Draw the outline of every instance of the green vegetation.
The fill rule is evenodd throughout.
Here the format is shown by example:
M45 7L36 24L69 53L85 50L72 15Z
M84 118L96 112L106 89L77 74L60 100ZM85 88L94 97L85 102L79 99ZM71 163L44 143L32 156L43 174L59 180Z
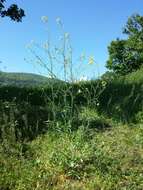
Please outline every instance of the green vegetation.
M7 17L11 18L11 20L19 22L21 22L23 17L25 16L24 10L20 8L15 4L9 5L11 6L6 9L5 10L5 6L4 4L6 0L0 0L0 17Z
M23 88L15 87L17 91L9 96L16 99L9 99L1 101L0 119L1 127L0 164L0 186L2 190L28 190L35 189L39 190L54 189L54 190L71 189L95 190L101 189L110 190L117 189L138 190L143 188L142 163L143 152L142 149L143 143L142 134L143 120L142 73L142 69L128 75L119 77L115 76L111 73L105 74L100 80L67 84L63 84L62 88L55 84L54 92L58 96L53 107L51 106L52 98L44 100L44 104L40 101L33 101L36 95L38 100L41 96L40 92L45 92L43 97L50 97L51 91L46 91L47 86L38 92L38 88L24 87ZM29 96L30 90L33 95L31 99L25 99L25 95ZM25 92L24 96L18 97L18 91ZM11 86L5 86L8 91L12 92ZM63 94L66 95L66 105L63 101ZM1 87L1 95L5 87ZM70 110L72 106L72 114Z
M57 79L53 79L36 74L28 73L12 73L4 72L0 72L0 86L12 86L16 87L14 86L23 87L32 87L43 86L41 87L48 85L52 83L57 83L61 82Z
M114 72L108 72L96 80L74 82L72 62L72 50L68 33L63 33L62 40L62 45L58 48L49 48L49 40L44 46L44 50L48 59L48 65L36 54L36 50L30 49L31 53L37 60L47 71L49 78L38 75L21 73L8 73L0 72L0 173L0 190L79 190L139 190L143 189L143 131L143 78L142 74L143 70L142 66L142 46L138 46L142 41L142 17L137 15L130 18L124 32L130 36L127 40L121 40L113 41L109 48L109 57L108 66ZM54 69L53 64L55 60L61 63L63 67L61 77L54 73ZM89 58L89 65L94 64L94 59L92 55ZM58 18L58 24L63 32L63 27L62 23ZM132 51L130 49L134 42L137 43ZM48 21L48 17L42 17L44 22ZM138 35L139 43L135 40Z
M128 35L128 38L126 39L121 40L119 39L112 41L109 47L108 48L109 54L109 58L107 62L107 67L117 73L124 75L131 72L138 70L142 65L143 67L143 17L137 14L130 17L129 18L123 32L124 34Z
M19 190L33 190L37 189L40 190L53 189L57 190L68 189L83 189L87 190L89 189L94 190L103 189L108 190L117 189L138 190L143 188L142 164L143 150L142 152L143 141L142 134L143 132L142 125L121 125L112 124L112 128L102 130L102 131L95 130L96 126L95 124L93 129L86 126L81 126L74 132L55 130L58 128L54 128L44 135L40 136L31 142L23 143L16 143L10 135L9 142L5 139L1 146L0 164L1 174L0 183L1 189ZM86 109L86 113L81 113L88 115L96 117L96 113ZM63 126L65 129L67 126Z
M142 83L143 85L143 79L142 75L143 69L139 70L131 73L125 76L113 76L113 80L109 79L109 84L107 79L107 83L106 87L103 92L99 98L100 105L98 109L105 113L110 117L118 119L119 121L130 122L135 120L135 116L137 112L142 111L143 107L143 88Z

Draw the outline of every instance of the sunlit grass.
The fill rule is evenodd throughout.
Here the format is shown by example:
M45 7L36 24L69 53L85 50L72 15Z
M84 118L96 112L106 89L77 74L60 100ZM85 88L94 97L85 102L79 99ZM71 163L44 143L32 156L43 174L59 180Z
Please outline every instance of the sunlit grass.
M66 132L54 131L54 129L46 134L41 136L29 143L17 143L17 145L9 145L10 149L6 151L5 146L1 144L0 165L1 170L0 177L0 185L1 189L20 190L36 190L56 189L54 190L71 189L95 190L102 189L109 190L118 189L142 189L143 173L142 167L143 161L143 136L142 138L143 130L142 125L135 126L133 125L120 125L115 124L103 131L98 131L93 128L90 129L85 126L80 126L78 130L69 133ZM85 110L82 116L82 118L84 114L90 118L97 118L97 113L94 115L93 111ZM14 150L11 154L10 150Z

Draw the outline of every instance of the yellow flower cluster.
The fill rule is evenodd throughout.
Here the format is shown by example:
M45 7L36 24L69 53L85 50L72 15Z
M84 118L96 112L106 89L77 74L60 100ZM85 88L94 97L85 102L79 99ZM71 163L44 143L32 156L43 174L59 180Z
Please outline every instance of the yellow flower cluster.
M94 57L92 56L89 57L89 62L87 62L91 65L94 64L95 60L94 62Z

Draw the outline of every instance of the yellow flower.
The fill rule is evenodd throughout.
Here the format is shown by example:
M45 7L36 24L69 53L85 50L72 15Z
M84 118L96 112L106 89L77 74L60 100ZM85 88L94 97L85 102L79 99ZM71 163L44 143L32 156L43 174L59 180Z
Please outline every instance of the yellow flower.
M94 58L95 57L91 56L89 58L89 63L90 65L94 64L95 60L94 62Z

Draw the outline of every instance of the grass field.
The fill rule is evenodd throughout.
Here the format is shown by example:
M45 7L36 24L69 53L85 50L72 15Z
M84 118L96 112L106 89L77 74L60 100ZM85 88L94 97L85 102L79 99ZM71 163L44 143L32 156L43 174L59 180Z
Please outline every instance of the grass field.
M48 190L52 189L59 190L65 189L69 190L71 189L82 190L97 190L99 189L112 190L116 189L139 190L143 189L143 167L142 169L143 161L143 124L138 126L128 125L119 125L115 124L109 129L101 131L97 131L94 129L86 129L86 127L82 126L76 131L70 133L62 132L50 132L28 143L14 143L9 144L5 142L5 144L1 145L0 166L1 175L0 180L0 186L2 190L10 189L11 190Z
M1 134L0 157L0 190L87 190L143 190L143 113L141 109L142 107L142 70L129 75L128 77L114 80L109 83L106 79L107 85L100 95L98 104L95 109L94 106L84 106L80 105L76 119L72 124L71 120L64 122L55 119L53 126L47 124L48 128L44 133L40 133L30 140L25 138L24 139L16 138L15 128L23 126L18 125L18 120L12 116L6 119L6 110L3 108L4 119L1 119ZM112 97L111 106L106 100ZM128 117L133 118L125 120L126 114L128 112ZM135 102L131 104L131 101L135 99L135 97L138 97ZM33 108L30 112L34 114L35 109ZM17 108L12 107L11 109L20 110L17 106ZM30 127L30 124L25 124L25 127ZM23 111L20 112L22 118ZM126 87L126 92L124 91Z

